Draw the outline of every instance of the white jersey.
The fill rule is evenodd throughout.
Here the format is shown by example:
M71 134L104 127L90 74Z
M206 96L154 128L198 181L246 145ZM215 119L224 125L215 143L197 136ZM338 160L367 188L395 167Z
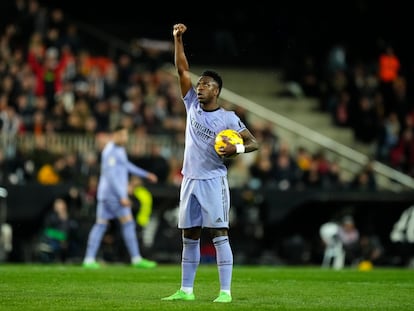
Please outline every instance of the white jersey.
M149 172L137 166L128 160L127 153L125 147L117 145L111 141L107 143L102 151L101 160L101 172L97 192L97 199L118 202L122 199L128 197L128 183L129 173L145 178Z
M188 92L183 98L187 113L187 117L185 139L185 147L182 174L187 178L196 179L209 179L227 175L227 168L224 163L222 158L215 152L214 145L216 136L221 130L228 129L233 129L240 132L247 128L234 111L229 111L222 108L212 111L204 111L201 107L194 89L190 88Z

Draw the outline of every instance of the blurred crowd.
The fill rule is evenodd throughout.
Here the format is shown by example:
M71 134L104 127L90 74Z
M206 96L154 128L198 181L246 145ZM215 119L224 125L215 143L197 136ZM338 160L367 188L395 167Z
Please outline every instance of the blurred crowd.
M139 141L156 141L155 137L165 137L179 145L184 143L185 112L176 78L170 71L172 58L169 50L155 48L151 45L120 52L115 56L92 53L77 24L67 19L63 10L58 7L45 7L37 0L15 0L9 7L7 18L1 22L0 37L0 157L0 185L20 185L35 183L47 185L66 184L74 185L63 201L58 197L45 221L45 234L42 241L46 255L51 248L58 248L60 258L65 258L70 247L66 242L68 234L80 233L72 219L93 218L96 190L99 173L99 154L110 130L120 123L128 126L135 143L128 147L131 161L157 174L160 184L179 186L181 179L181 166L182 154L168 150L155 143L144 149ZM323 75L311 60L305 62L298 79L306 95L320 97L321 111L331 113L334 125L353 127L356 140L366 144L376 142L375 158L414 176L414 108L408 97L408 86L398 57L390 47L383 51L375 68L366 63L349 64L343 47L334 47L328 59L329 67ZM261 148L257 153L247 154L228 161L230 187L258 190L265 185L282 191L303 189L373 191L377 190L377 181L370 162L350 180L343 180L341 169L335 160L328 159L323 149L313 153L302 146L296 146L278 136L273 124L261 121L251 124L248 112L235 104L223 101L225 107L235 110L261 143ZM95 148L78 150L59 148L49 145L47 136L74 134L95 139ZM14 137L33 136L33 146L10 144ZM380 76L377 69L384 65ZM53 229L54 223L61 227Z
M345 43L336 43L321 57L305 53L294 70L290 71L288 77L299 83L301 95L311 96L317 99L320 105L320 112L330 114L333 126L348 128L352 130L355 143L369 147L371 157L413 177L414 175L414 107L412 88L412 69L410 63L402 61L392 43L379 40L376 54L366 59L359 55L356 48L352 48Z
M151 47L141 48L140 53L129 51L120 52L113 58L103 54L96 55L90 52L88 44L79 32L77 24L66 19L64 11L58 7L49 8L43 6L36 0L15 0L8 15L8 20L1 31L0 51L0 134L4 137L16 137L33 134L34 146L30 148L8 145L0 150L0 183L22 184L30 182L49 184L69 182L86 189L92 187L99 171L99 148L105 140L105 134L119 123L126 124L139 143L151 137L165 136L177 143L183 143L185 120L185 114L175 76L164 67L172 64L170 59L164 62L165 47L160 51ZM375 178L369 163L351 182L342 180L339 166L325 157L323 149L313 155L303 147L295 147L279 137L272 125L264 122L249 125L264 145L257 155L228 162L231 185L235 187L247 186L256 188L266 184L275 185L282 190L306 188L376 190ZM148 149L140 148L139 144L128 149L133 160L159 174L160 182L178 185L180 181L181 155L155 145ZM89 151L66 150L61 148L56 151L47 142L45 137L68 133L97 138L98 147ZM233 103L224 102L223 105L235 110L245 122L249 123L248 113Z

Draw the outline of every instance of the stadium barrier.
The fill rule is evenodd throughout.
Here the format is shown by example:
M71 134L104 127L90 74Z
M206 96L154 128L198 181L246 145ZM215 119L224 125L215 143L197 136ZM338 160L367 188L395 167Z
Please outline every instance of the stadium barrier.
M414 200L414 192L400 193L396 195L392 192L358 192L344 191L338 192L316 191L279 191L271 187L265 187L253 192L254 200L246 201L244 191L252 191L248 189L232 189L232 232L235 248L250 239L249 235L254 235L252 227L263 228L265 245L278 249L283 240L291 236L298 235L310 240L314 239L319 235L319 225L345 214L352 214L360 231L368 231L373 232L379 236L385 246L389 244L389 234L393 225L397 221L403 210L410 206ZM7 200L7 222L13 227L13 253L10 261L32 261L31 248L36 236L41 228L43 218L56 197L67 194L72 185L45 186L33 184L21 186L10 186L6 187L9 194ZM154 197L153 217L157 218L157 225L154 242L150 251L156 253L164 252L172 254L175 259L181 250L179 242L173 243L179 235L176 225L176 211L179 193L179 188L175 186L148 185ZM81 214L85 225L87 229L94 221L94 211ZM173 239L171 232L176 232Z

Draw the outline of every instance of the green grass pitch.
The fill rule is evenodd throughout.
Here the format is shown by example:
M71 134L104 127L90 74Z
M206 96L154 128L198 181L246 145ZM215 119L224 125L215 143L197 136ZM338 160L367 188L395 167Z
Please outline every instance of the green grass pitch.
M313 267L251 266L234 266L232 290L233 302L228 304L212 303L218 292L218 273L215 265L201 264L196 277L195 290L196 300L187 302L175 301L161 301L161 298L172 294L180 287L180 265L162 265L152 270L139 270L126 265L107 265L97 270L87 270L78 265L54 265L0 264L0 310L10 311L17 310L190 310L314 310L399 310L414 310L414 269L375 268L365 272L352 268L348 268L338 271Z

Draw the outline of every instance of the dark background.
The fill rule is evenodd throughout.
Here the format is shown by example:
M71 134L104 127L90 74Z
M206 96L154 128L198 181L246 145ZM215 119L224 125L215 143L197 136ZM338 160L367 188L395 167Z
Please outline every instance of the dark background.
M298 63L306 55L311 55L322 63L333 44L343 44L347 49L348 62L376 60L385 45L392 44L405 69L411 74L413 49L411 39L412 26L409 1L370 1L358 0L322 2L305 2L294 0L284 2L254 3L250 2L246 4L226 2L159 2L105 1L97 2L84 0L60 1L39 0L41 4L49 8L58 7L63 8L66 18L88 24L97 29L127 42L133 39L142 37L172 41L172 25L181 21L189 27L185 37L186 51L192 63L197 62L201 64L222 62L228 65L244 66L248 65L289 68L289 64ZM412 197L403 202L385 201L375 194L368 200L373 204L360 209L356 219L358 227L364 227L364 223L375 223L383 234L388 234L390 228L408 202L412 202ZM271 206L266 206L268 221L272 221L268 229L277 228L278 217L286 216L286 229L300 231L305 234L318 233L315 227L319 222L302 223L295 227L297 217L292 206L292 213L280 216L279 211ZM356 202L344 200L336 202L328 201L324 195L308 202L306 213L328 217L325 209L327 202L340 209L346 204ZM227 54L218 54L218 46L216 40L218 34L227 34L234 41L235 49ZM1 0L0 5L0 25L5 25L10 19L8 12L13 0ZM30 227L17 225L13 227L18 237L21 229ZM22 197L19 189L16 198L32 198L26 193ZM21 232L23 242L28 238L25 232ZM9 204L17 212L15 201ZM23 208L31 208L32 199L27 207L22 203ZM361 201L362 197L358 195L355 201ZM293 197L301 197L294 193ZM42 208L47 206L39 204Z
M123 0L113 1L65 1L39 0L41 4L50 8L58 6L64 10L66 17L88 23L122 40L129 41L133 38L145 37L163 40L172 40L172 25L180 21L189 26L185 41L189 43L188 51L194 62L209 63L217 57L215 41L216 34L228 31L234 40L236 51L222 57L221 61L229 64L240 65L281 66L287 61L298 59L309 53L317 59L323 59L332 45L339 43L346 45L350 62L361 60L365 61L376 58L385 44L393 45L403 64L411 70L411 56L413 51L410 33L414 27L412 22L409 1L377 1L359 0L317 1L301 1L293 0L262 3L252 2L191 2L127 1ZM4 14L10 1L1 1L0 9Z

